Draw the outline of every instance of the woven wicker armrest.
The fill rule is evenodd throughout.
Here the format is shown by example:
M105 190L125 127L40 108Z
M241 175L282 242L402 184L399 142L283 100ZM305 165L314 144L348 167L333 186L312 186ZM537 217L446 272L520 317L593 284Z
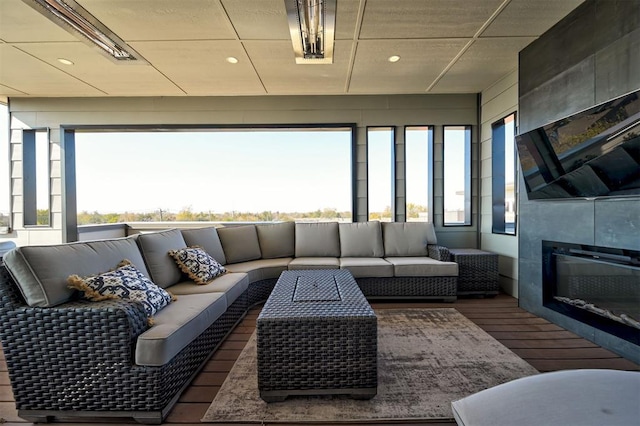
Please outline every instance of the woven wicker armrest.
M40 367L45 369L51 363L65 363L65 369L70 369L74 363L81 370L87 369L88 363L94 363L101 359L107 364L133 365L133 354L137 336L148 328L147 318L143 308L136 303L112 300L100 302L74 302L51 308L37 308L25 306L3 312L0 316L3 326L0 336L2 340L5 354L8 364L14 355L25 368L29 362L32 368Z
M431 244L427 245L428 257L441 261L450 261L450 253L448 248L440 245Z
M143 307L138 303L119 300L108 300L100 302L76 301L49 308L27 306L5 267L0 267L0 320L2 324L0 335L8 364L15 357L15 361L37 367L46 368L47 363L55 362L59 363L66 359L67 363L73 363L73 358L85 358L80 364L84 364L88 358L103 357L110 363L117 362L131 363L133 350L137 336L148 328L148 320Z

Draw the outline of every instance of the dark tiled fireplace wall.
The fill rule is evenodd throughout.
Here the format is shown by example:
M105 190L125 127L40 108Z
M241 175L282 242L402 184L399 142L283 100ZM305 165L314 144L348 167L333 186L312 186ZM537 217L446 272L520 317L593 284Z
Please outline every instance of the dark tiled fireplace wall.
M640 88L640 9L636 1L620 0L587 0L563 20L526 48L520 53L519 78L519 134ZM544 307L542 299L542 241L547 240L598 246L640 250L640 197L613 199L605 198L592 200L578 199L558 201L528 201L525 190L519 190L519 303L524 309L546 318L629 359L640 363L640 347ZM519 185L524 189L524 182L521 178Z

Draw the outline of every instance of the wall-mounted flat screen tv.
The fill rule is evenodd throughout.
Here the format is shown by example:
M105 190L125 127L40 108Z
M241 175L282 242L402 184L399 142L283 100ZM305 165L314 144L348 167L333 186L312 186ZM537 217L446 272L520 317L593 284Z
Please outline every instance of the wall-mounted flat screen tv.
M522 134L516 136L516 143L529 200L553 199L640 196L640 90L638 90Z

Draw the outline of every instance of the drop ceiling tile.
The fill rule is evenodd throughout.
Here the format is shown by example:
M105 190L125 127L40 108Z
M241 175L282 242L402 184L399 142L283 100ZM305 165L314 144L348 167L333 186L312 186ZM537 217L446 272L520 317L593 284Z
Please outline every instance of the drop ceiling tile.
M238 35L241 40L290 40L290 35L285 4L284 0L221 0L224 9L228 15ZM335 40L346 39L350 40L354 38L360 0L338 0L337 5Z
M235 35L218 0L117 0L77 0L80 4L111 30L125 41L158 40L191 40L214 39L236 39Z
M368 93L372 92L381 94L402 93L423 93L460 51L468 41L463 39L446 39L442 40L381 40L375 41L369 40L359 41L349 88L349 93ZM396 63L389 63L388 58L392 55L398 55L402 58Z
M0 92L4 95L0 96L0 100L1 98L6 104L6 96L11 96L26 95L26 93L17 90L13 88L0 84Z
M0 0L0 38L8 43L13 42L63 41L76 41L77 39L68 32L25 3L21 0Z
M81 42L74 43L34 43L20 44L19 48L23 51L34 56L65 73L73 76L97 88L109 96L131 96L158 95L167 96L184 94L178 87L150 65L143 63L117 63L109 59L95 49ZM72 61L74 65L62 65L57 58L64 58Z
M432 0L428 1L408 0L367 0L360 35L361 39L405 38L409 39L424 38L443 38L472 37L501 4L503 0Z
M430 92L437 93L476 93L481 91L518 67L518 52L536 38L532 37L520 37L518 38L485 38L476 40L469 48L434 86Z
M265 90L239 41L162 41L160 42L135 42L131 45L146 58L154 67L177 85L189 95L209 96L220 95L254 95L265 94ZM230 55L240 60L238 64L230 64L226 60Z
M0 45L0 85L8 87L15 91L19 91L34 96L97 96L106 94L97 89L58 69L28 54L17 49L10 44Z
M342 40L349 39L347 40L357 39L358 35L355 33L357 25L359 8L360 6L360 0L337 0L335 36L335 40Z
M551 26L583 1L575 0L338 0L336 23L336 62L331 65L295 65L283 0L76 0L149 61L147 68L119 68L20 0L0 0L0 96L95 96L132 95L167 96L175 93L191 95L235 95L353 93L361 94L421 93L430 86L439 93L478 92L504 75L516 69L517 50ZM440 81L437 77L475 34L480 37ZM72 56L76 65L71 70L54 61L59 56ZM389 64L386 60L392 53L403 56L398 64ZM224 61L227 56L237 56L241 62L234 66ZM501 40L493 51L489 47L491 40ZM477 33L485 24L487 28L481 35ZM486 24L498 10L495 20ZM512 44L503 40L514 37Z
M350 56L353 42L349 41L336 41L334 47L334 59L333 64L296 64L292 47L290 41L254 41L244 43L247 52L251 58L256 69L269 94L333 94L344 93Z
M243 40L283 40L290 39L287 17L284 0L222 0L222 4L231 21L234 28L239 38Z
M480 37L509 36L532 36L537 37L545 32L584 1L585 0L511 0L509 3L485 30Z

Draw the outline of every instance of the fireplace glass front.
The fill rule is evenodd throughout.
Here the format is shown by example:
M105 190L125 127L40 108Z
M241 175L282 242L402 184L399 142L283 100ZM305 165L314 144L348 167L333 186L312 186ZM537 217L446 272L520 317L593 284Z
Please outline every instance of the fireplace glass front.
M543 246L543 290L545 306L580 321L635 343L640 343L640 253L635 251L544 241Z

